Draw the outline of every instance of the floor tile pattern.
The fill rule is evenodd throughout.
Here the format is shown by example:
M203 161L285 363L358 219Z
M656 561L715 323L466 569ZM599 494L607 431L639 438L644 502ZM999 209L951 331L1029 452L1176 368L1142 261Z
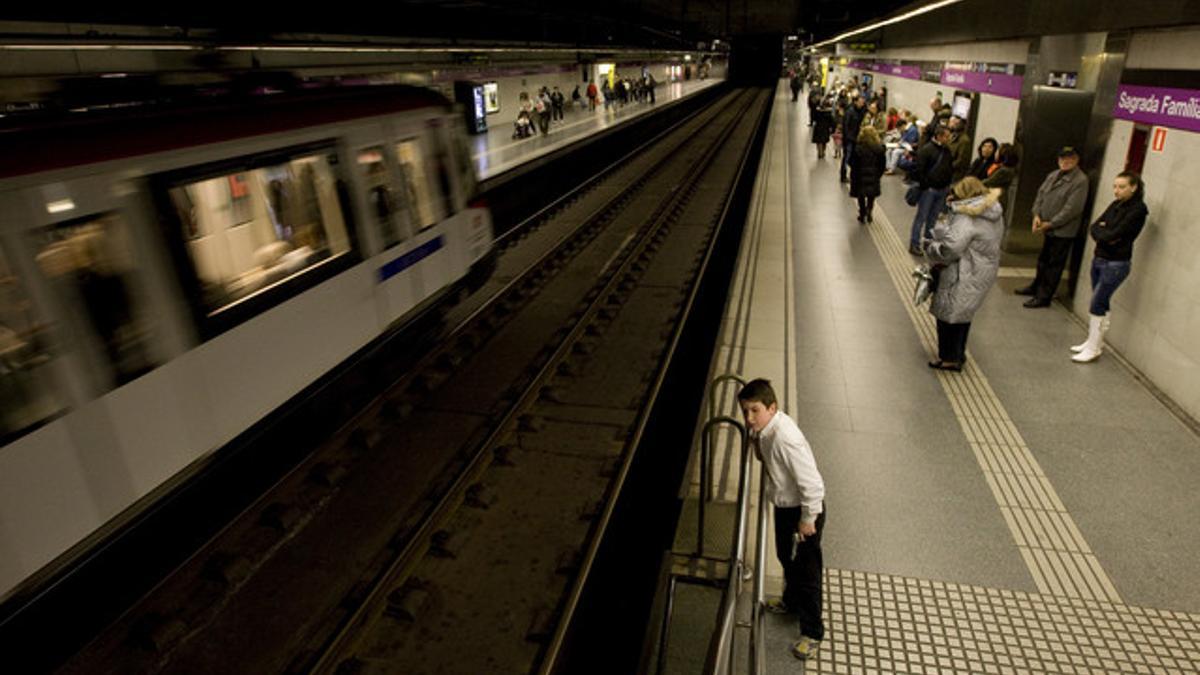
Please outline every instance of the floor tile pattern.
M1021 553L1040 592L1058 595L1120 602L1120 597L1005 409L975 361L970 355L962 373L938 372L940 381ZM935 354L937 341L934 318L924 308L913 306L911 293L914 283L911 273L915 264L882 209L876 209L877 221L869 225L869 230L897 290L921 339L931 354Z
M826 569L826 596L827 636L806 672L835 673L999 673L1179 673L1200 671L1200 615L1127 606L1100 600L1005 590L849 570Z

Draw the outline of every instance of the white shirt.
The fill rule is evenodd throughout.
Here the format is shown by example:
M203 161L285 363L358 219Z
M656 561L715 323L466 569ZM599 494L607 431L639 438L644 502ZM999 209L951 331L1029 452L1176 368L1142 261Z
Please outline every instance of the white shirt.
M757 436L761 458L765 466L768 479L767 492L768 499L777 507L785 508L801 506L801 521L812 524L822 511L825 491L823 479L817 468L811 448L804 436L791 418L781 411L777 411L771 420Z

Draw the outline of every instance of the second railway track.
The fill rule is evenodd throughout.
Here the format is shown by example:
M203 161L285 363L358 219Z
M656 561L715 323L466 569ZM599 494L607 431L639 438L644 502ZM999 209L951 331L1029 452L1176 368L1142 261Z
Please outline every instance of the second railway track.
M215 539L189 563L68 664L64 672L302 672L485 673L545 670L574 598L633 448L628 445L651 402L647 399L698 276L740 161L767 96L760 91L741 91L696 116L532 228L503 255L497 278L479 300L457 310L470 319L359 418Z

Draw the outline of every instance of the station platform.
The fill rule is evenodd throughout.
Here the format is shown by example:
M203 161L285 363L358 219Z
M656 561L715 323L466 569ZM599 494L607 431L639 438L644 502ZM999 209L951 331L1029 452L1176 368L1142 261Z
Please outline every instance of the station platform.
M960 373L930 370L925 363L937 354L934 322L926 307L912 306L914 259L905 245L914 209L903 203L904 184L887 176L871 224L861 225L831 153L820 161L810 140L806 106L781 83L710 379L726 373L771 379L786 411L806 435L826 484L824 619L827 633L814 660L796 661L789 648L800 635L793 619L766 614L766 673L1172 673L1200 671L1200 491L1200 437L1111 352L1090 364L1073 364L1067 347L1083 340L1086 329L1065 307L1027 310L1012 293L1024 271L1005 270L972 323L966 368ZM720 589L690 590L676 604L665 672L700 672ZM729 433L716 444L714 523L705 527L704 541L729 542L740 459ZM686 552L698 536L693 515L700 484L698 460L674 548ZM766 598L779 596L783 574L770 540L766 548ZM759 466L753 465L747 565L754 565ZM718 388L719 413L738 417L734 387ZM740 628L735 672L747 672L745 627ZM748 593L743 593L738 620L749 622Z
M481 182L609 128L619 125L662 106L691 96L724 81L720 78L707 78L703 80L659 83L656 88L655 103L631 101L623 106L618 101L607 108L602 104L594 111L572 106L570 99L566 102L564 119L552 122L548 132L521 139L513 139L514 115L498 114L488 118L488 132L473 136L469 142L478 177Z

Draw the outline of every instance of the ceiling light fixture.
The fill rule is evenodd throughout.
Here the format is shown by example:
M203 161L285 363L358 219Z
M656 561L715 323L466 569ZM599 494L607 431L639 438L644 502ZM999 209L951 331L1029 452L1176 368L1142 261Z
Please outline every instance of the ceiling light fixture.
M939 0L941 1L924 6L897 16L856 29L816 44L812 46L813 49L839 42L849 37L904 21L909 19L963 1L961 0Z

